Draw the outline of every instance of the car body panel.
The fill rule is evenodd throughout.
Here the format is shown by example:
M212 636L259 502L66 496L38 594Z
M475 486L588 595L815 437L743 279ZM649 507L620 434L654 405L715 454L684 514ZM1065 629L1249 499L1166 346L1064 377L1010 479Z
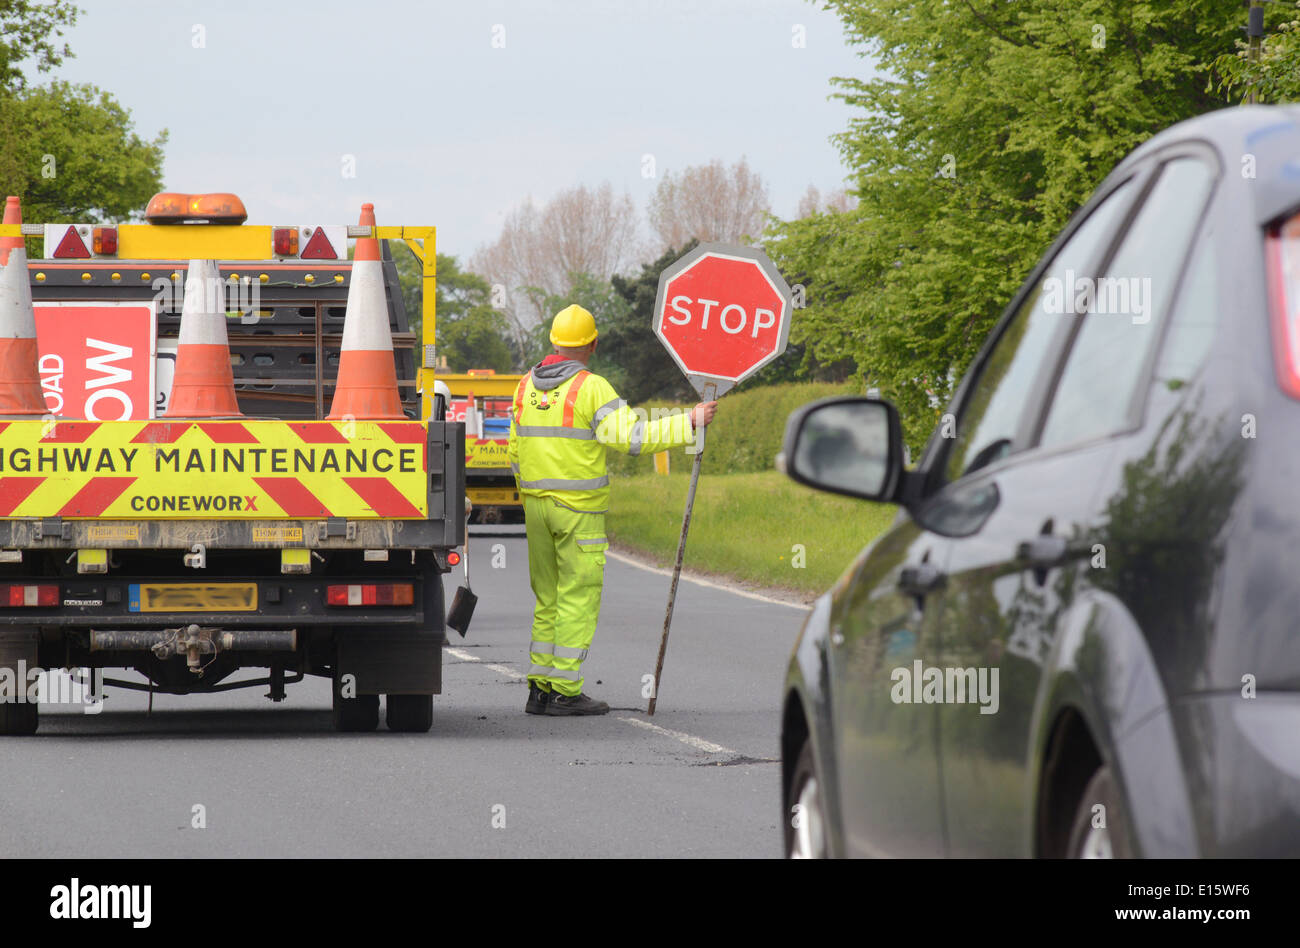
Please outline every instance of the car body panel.
M1121 789L1135 853L1145 856L1298 855L1300 846L1300 658L1294 619L1300 612L1295 551L1300 548L1300 405L1277 384L1262 228L1300 210L1300 107L1245 107L1213 113L1161 132L1118 164L1031 274L956 391L956 414L1005 326L1090 209L1125 180L1144 198L1161 162L1193 155L1215 167L1215 183L1178 276L1178 291L1134 391L1129 425L1106 436L1052 450L1033 447L1042 422L1018 432L1012 454L944 488L938 469L948 447L937 430L898 494L910 511L856 559L805 629L790 668L789 693L801 703L827 785L832 855L1035 855L1043 852L1042 823L1074 815L1040 809L1050 745L1066 718L1081 720L1099 761L1111 767ZM983 716L970 702L902 707L887 701L890 667L913 657L944 666L998 668L999 712ZM1037 571L1016 560L1016 547L1050 522L1051 530L1073 540L1066 562ZM948 573L946 587L908 604L896 589L898 571L926 553ZM961 524L933 517L937 497L978 509L973 528L929 530L919 524ZM1061 365L1053 348L1031 393L1035 411L1046 414ZM1206 350L1170 376L1166 357L1195 336ZM942 786L939 847L935 847L935 775ZM935 711L935 766L928 756L928 708ZM1214 321L1189 334L1191 316ZM1074 336L1059 348L1068 361Z

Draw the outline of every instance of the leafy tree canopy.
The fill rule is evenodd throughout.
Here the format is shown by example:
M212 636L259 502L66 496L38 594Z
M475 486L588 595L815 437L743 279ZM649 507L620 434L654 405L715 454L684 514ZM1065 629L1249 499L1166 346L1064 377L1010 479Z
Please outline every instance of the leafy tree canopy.
M1270 3L1265 6L1265 37L1260 45L1258 57L1252 57L1248 40L1237 39L1235 52L1223 54L1214 64L1221 77L1215 88L1240 101L1245 101L1252 92L1259 103L1300 101L1300 2L1292 3Z
M168 139L165 129L151 142L134 133L130 112L108 93L91 85L53 82L43 86L30 86L23 66L42 74L73 54L60 39L63 29L75 23L79 10L67 0L38 3L27 0L0 0L0 193L21 197L25 222L96 222L141 216L148 198L162 187L163 147Z
M436 293L437 343L439 355L446 357L450 372L463 372L469 369L493 369L499 372L510 372L516 367L516 361L508 343L510 327L505 315L491 305L491 287L482 277L461 268L456 258L450 255L436 254ZM418 336L422 329L422 269L419 261L404 243L394 240L388 243L397 269L409 325Z
M80 11L68 0L53 0L47 3L38 3L31 0L0 0L0 90L11 94L26 89L27 81L21 67L24 62L30 60L38 72L47 72L72 54L67 44L59 41L64 28L73 26Z
M845 23L849 38L876 60L880 77L835 79L839 97L855 111L847 130L836 138L859 203L853 210L820 213L774 227L766 246L789 280L806 286L808 307L796 314L791 341L807 345L823 363L852 357L860 377L898 403L912 447L918 448L986 334L1050 241L1116 162L1147 137L1175 122L1225 104L1215 62L1237 37L1246 17L1241 6L1206 0L1028 0L1001 4L956 0L826 0Z
M164 130L151 142L134 133L130 113L108 93L91 86L55 82L50 85L30 88L13 97L0 96L0 190L21 196L25 222L96 222L140 218L149 198L162 188L163 147L168 136Z

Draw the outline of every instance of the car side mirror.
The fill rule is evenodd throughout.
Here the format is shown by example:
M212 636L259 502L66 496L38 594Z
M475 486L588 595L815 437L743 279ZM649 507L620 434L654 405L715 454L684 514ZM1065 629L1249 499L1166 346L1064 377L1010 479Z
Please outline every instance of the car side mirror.
M806 405L791 414L787 422L782 451L777 460L777 467L797 482L822 490L877 501L895 501L903 473L903 449L901 427L896 409L889 402L873 398L849 396L825 399Z

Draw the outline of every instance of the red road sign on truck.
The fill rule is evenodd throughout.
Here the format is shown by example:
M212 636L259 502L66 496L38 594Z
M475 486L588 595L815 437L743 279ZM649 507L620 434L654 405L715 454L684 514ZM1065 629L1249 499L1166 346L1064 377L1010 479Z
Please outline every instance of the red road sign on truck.
M39 356L38 364L45 403L52 415L102 422L152 418L155 398L155 312L152 302L89 301L85 302L40 302L34 306Z
M707 243L701 244L666 269L661 276L654 314L654 330L687 377L702 395L715 398L780 355L787 345L792 307L792 293L776 267L760 249L732 245Z

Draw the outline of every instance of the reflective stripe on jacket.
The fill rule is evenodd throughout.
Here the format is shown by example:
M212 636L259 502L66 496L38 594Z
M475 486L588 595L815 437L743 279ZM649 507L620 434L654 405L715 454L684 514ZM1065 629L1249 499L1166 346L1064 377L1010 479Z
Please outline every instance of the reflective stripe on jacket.
M508 456L521 493L552 497L575 510L597 512L608 510L609 486L605 455L608 446L628 454L654 453L692 443L694 434L687 413L680 412L650 421L627 406L604 378L584 369L549 391L536 388L530 371L517 387L509 437Z

